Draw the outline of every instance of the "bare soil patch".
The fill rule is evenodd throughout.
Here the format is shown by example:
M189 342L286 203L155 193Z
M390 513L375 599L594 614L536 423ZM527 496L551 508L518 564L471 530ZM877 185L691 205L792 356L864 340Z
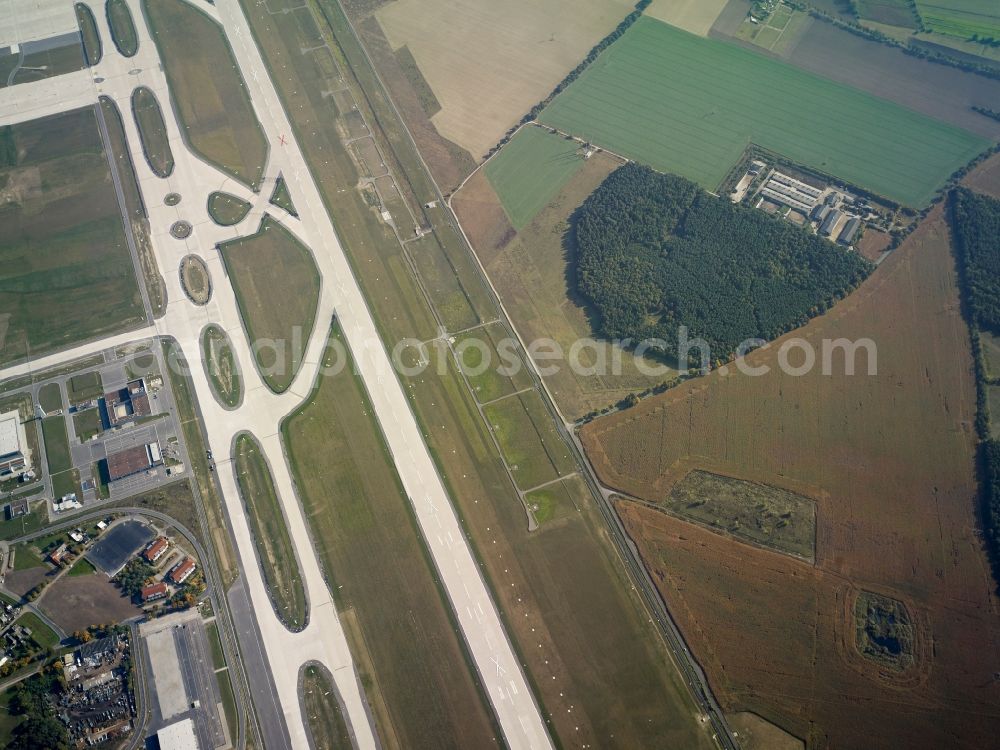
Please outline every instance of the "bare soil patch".
M889 247L892 242L892 237L888 234L871 228L867 228L856 245L856 249L865 257L873 262L877 260L885 250Z
M46 614L64 630L69 633L95 625L119 622L140 615L143 609L133 604L104 574L94 573L89 575L64 576L47 588L39 604Z
M968 174L962 181L965 186L975 191L1000 199L1000 153L992 155Z
M211 297L211 277L208 269L203 259L195 255L187 255L181 260L180 271L182 288L195 305L206 305Z
M604 483L654 502L689 464L708 461L753 481L796 480L818 498L816 566L772 554L630 502L618 505L624 521L726 711L752 710L817 747L989 747L1000 728L1000 685L994 675L1000 648L1000 624L994 586L978 534L974 422L976 402L968 331L960 311L954 264L941 206L917 230L852 296L792 335L817 343L822 339L871 337L878 347L878 375L868 378L861 355L858 375L845 376L842 363L825 377L819 368L801 378L780 374L775 365L779 343L749 356L749 364L773 366L766 377L714 373L584 427L580 435ZM855 641L854 601L862 588L903 602L914 623L914 665L897 675L861 656Z
M483 265L488 266L494 261L498 253L512 240L516 233L509 221L496 193L486 177L484 170L480 170L468 180L462 188L454 197L452 205L459 217L463 228Z
M534 105L543 99L590 50L599 41L616 27L634 7L628 0L515 0L501 3L479 0L457 4L444 0L398 0L375 12L392 50L407 46L442 108L432 119L440 135L467 150L478 160Z

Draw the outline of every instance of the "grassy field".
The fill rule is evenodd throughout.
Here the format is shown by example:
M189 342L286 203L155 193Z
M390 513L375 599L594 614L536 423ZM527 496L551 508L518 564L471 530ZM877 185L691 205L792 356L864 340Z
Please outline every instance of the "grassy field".
M305 591L294 550L269 468L258 443L248 432L237 436L234 448L234 468L250 524L268 592L279 618L290 630L297 631L306 626L307 606Z
M80 70L86 67L82 38L78 38L56 47L24 53L23 61L19 54L5 54L0 57L0 88L7 87L10 75L20 63L20 67L14 75L11 85L37 81Z
M283 177L279 176L276 181L274 189L269 200L270 203L281 208L293 216L298 216L293 203L287 183Z
M713 191L751 142L905 205L924 206L952 173L990 144L983 138L922 116L892 103L808 73L734 45L697 37L646 17L638 22L542 113L540 120L660 169L685 176Z
M189 255L182 259L181 268L181 281L184 291L196 305L205 305L209 301L212 289L210 275L206 264L199 256Z
M454 347L463 371L478 401L483 404L532 386L532 380L524 362L511 348L513 342L500 324L488 324L457 338ZM502 366L517 371L509 376L499 370ZM505 350L502 358L499 352L498 345Z
M321 377L309 400L283 423L282 431L295 480L329 586L340 610L355 609L374 665L375 676L389 707L392 734L400 737L402 747L490 747L495 730L468 664L412 516L410 503L399 483L364 390L349 364L342 372Z
M38 395L38 402L42 409L46 412L58 411L64 407L59 383L49 383L40 389Z
M588 489L579 475L568 477L558 482L550 484L540 489L525 494L525 502L537 523L543 525L568 517L581 511L577 503L587 497Z
M5 335L0 346L0 364L39 354L141 323L143 316L141 299L124 234L123 226L93 108L86 108L0 129L0 223L5 229L0 235L0 310Z
M135 118L144 154L151 169L158 177L166 178L173 172L174 162L161 109L154 93L148 87L140 86L135 89L131 98L133 114Z
M1000 9L993 0L937 0L933 2L926 0L916 0L916 7L925 27L931 31L964 39L980 38L1000 40Z
M239 73L224 34L218 25L194 6L184 0L145 0L143 6L152 36L158 48L185 139L197 154L256 190L260 186L267 155L267 141L253 111L245 85ZM212 70L212 76L203 75L206 70Z
M111 31L112 39L119 53L126 57L133 57L138 52L138 39L132 15L125 0L106 0L106 11L108 23Z
M485 171L515 229L520 230L557 194L565 184L584 164L580 143L554 134L542 128L529 126L522 129L485 167Z
M575 291L574 251L568 237L570 216L620 162L605 154L594 154L524 229L516 234L506 218L493 188L478 174L453 198L456 212L519 334L527 341L551 338L568 354L577 342L597 338L586 306ZM645 374L637 369L634 356L603 341L596 350L585 348L578 351L579 368L560 366L558 371L544 377L563 415L570 420L612 405L628 395L659 384L676 374L672 369L662 373Z
M198 488L207 521L207 527L204 531L217 557L224 587L236 579L238 568L221 500L211 479L205 452L206 443L198 415L197 399L190 376L181 374L190 366L173 340L164 340L163 353L173 368L169 378L179 415L180 423L188 449L192 465L191 469ZM190 514L195 513L194 500L186 482L182 482L177 485L185 487L188 500L182 507ZM192 520L184 523L193 523L192 529L200 527L194 515ZM181 516L174 516L182 521Z
M496 452L473 395L455 369L448 366L440 377L435 370L405 380L404 384L493 591L538 692L544 714L567 745L709 748L709 740L694 717L696 711L659 637L632 592L589 494L578 501L586 510L570 522L540 534L528 533L524 510ZM409 335L424 340L437 334L431 308L438 298L423 295L399 244L367 206L360 192L344 189L358 183L358 171L344 149L338 130L352 125L351 111L321 93L340 84L319 56L299 54L304 45L294 13L271 15L248 0L244 6L314 174L385 340L394 343ZM368 97L358 94L359 110L378 114L377 121L393 148L420 206L436 197L400 126L384 108L385 97L334 3L322 2L325 17L341 42L336 60L353 92L361 80ZM446 215L432 209L425 212L440 233L444 250L481 319L488 320L497 312L475 287L474 259L448 233Z
M829 376L819 367L801 378L783 374L776 365L777 346L751 353L748 364L773 367L765 377L713 373L582 428L581 438L603 482L649 502L657 502L688 469L708 465L711 471L763 484L777 484L817 499L816 565L753 547L632 502L619 505L623 519L725 709L751 710L807 741L808 747L972 747L991 744L1000 723L992 710L999 689L982 657L1000 637L1000 625L992 614L996 599L978 528L974 422L976 397L968 330L962 317L949 234L939 206L855 293L793 335L811 340L870 337L878 346L878 376L846 376L839 355ZM891 677L851 648L853 598L861 587L900 600L914 613L918 644L914 666L904 678Z
M78 403L98 398L103 394L103 384L101 375L99 371L92 371L85 373L72 376L67 382L67 391L70 403Z
M212 192L208 198L208 213L217 224L224 226L230 226L239 223L251 209L251 204L230 194L219 192Z
M352 746L351 736L336 697L335 688L325 669L312 665L306 665L302 671L301 696L307 719L306 724L311 740L310 746L316 750L349 750Z
M106 121L113 156L116 163L123 189L126 208L136 242L143 277L154 318L160 317L164 314L167 302L166 286L152 248L150 236L151 232L145 205L138 184L135 167L125 134L121 113L113 100L105 96L100 96L100 104Z
M802 495L772 486L737 479L696 469L688 474L672 487L661 506L674 514L736 537L782 552L811 560L815 559L816 513L814 501Z
M314 325L321 279L310 251L277 222L265 217L257 233L218 246L235 292L245 330L259 370L269 388L278 393L285 391L293 381L298 370ZM281 268L281 273L275 273L274 268Z
M548 417L541 397L533 390L494 402L484 408L484 413L500 446L500 450L520 489L527 490L574 471L576 467L568 448L556 431L554 422Z
M71 577L91 575L96 572L96 569L92 563L85 558L80 558L73 566L67 574L67 575Z
M880 24L915 30L917 21L912 2L908 0L858 0L857 4L859 19L873 21Z
M78 23L80 28L85 59L88 66L93 66L99 63L102 57L102 43L94 15L89 6L83 3L76 3L75 8Z
M60 416L48 417L42 420L42 431L49 471L50 474L55 475L73 468L64 416Z
M73 419L74 429L77 437L82 443L101 432L102 422L99 409L94 408L73 414Z
M37 615L32 612L26 612L17 619L16 624L31 630L31 637L40 648L45 649L56 646L59 642L59 638L55 632L40 619Z
M228 335L219 327L213 324L206 327L202 335L201 343L204 363L210 383L217 398L227 407L234 408L242 401L242 383L238 367L233 353Z
M515 5L476 0L458 6L445 0L400 0L378 9L377 18L393 51L406 46L442 109L431 118L441 135L469 151L475 159L480 159L524 113L548 94L578 62L634 8L629 0L547 0L543 2L520 2Z
M43 504L38 502L30 502L31 508L29 514L15 519L8 519L4 516L0 521L0 540L7 540L16 538L40 529L47 523L47 515Z

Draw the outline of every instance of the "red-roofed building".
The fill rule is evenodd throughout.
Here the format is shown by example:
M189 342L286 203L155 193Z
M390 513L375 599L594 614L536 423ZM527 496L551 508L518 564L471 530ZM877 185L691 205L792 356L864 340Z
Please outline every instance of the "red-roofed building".
M144 602L154 601L166 597L168 592L167 584L160 582L141 588L141 600Z
M196 563L191 557L187 557L180 563L175 566L169 573L169 578L176 584L182 584L194 571L196 567Z
M170 545L164 537L158 537L144 549L143 556L147 562L154 563L161 558Z

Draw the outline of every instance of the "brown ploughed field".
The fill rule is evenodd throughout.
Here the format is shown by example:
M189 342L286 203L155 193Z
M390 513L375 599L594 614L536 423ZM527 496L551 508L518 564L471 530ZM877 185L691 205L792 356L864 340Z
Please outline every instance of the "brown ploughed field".
M770 364L772 373L759 377L716 372L585 426L580 436L604 484L653 504L662 503L675 483L694 468L798 490L817 500L816 565L744 543L629 500L618 501L618 511L725 710L752 711L806 741L809 748L979 748L996 746L1000 723L1000 622L995 591L978 530L974 424L976 397L968 330L961 316L955 268L941 206L853 295L797 332L817 349L817 365L811 373L797 378L779 372L776 345L749 355L751 365ZM913 665L898 672L862 657L855 644L854 603L862 589L902 601L914 624ZM844 375L843 354L834 355L833 375L821 375L820 340L870 337L878 346L878 376L869 377L863 352L854 376Z

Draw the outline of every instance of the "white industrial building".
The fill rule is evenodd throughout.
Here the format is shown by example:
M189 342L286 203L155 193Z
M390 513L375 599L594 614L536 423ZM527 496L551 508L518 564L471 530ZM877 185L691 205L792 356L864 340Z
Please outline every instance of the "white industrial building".
M191 717L162 728L157 733L157 739L160 750L199 750L199 746Z
M15 410L0 414L0 478L6 478L21 475L30 468L30 452L27 448L24 426L21 421L19 412Z

